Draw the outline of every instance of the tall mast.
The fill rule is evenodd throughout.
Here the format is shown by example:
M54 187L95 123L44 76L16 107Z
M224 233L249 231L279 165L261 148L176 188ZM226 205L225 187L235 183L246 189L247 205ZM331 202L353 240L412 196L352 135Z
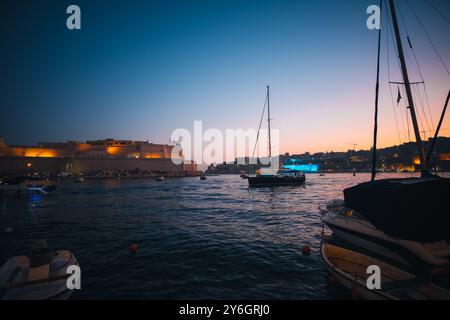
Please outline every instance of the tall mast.
M376 78L375 99L375 103L374 126L373 149L372 160L371 177L371 181L374 181L376 176L376 171L377 149L377 142L378 120L378 111L379 89L380 58L381 36L381 25L378 31L378 40L377 63L377 74ZM382 12L382 0L380 0L380 12Z
M427 172L427 166L424 151L419 128L417 121L411 89L407 69L403 49L401 39L395 8L394 4L394 0L389 0L391 14L395 35L401 68L403 78L408 101L408 107L410 111L412 121L417 144L418 151L420 162L422 175Z
M269 152L269 158L271 158L271 137L270 116L270 101L269 86L267 86L267 97L268 115L268 134Z

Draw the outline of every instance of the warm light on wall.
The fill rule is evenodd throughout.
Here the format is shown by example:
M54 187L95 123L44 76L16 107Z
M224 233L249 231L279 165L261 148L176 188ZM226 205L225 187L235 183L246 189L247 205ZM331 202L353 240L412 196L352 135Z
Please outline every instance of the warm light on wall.
M444 161L450 161L450 153L441 153L443 154L439 154L439 160Z
M413 166L403 166L403 164L400 168L400 171L403 172L415 172L415 167Z
M413 160L413 164L416 165L420 165L420 158L418 156L414 156Z
M145 157L146 158L148 159L153 158L161 158L161 155L159 154L146 154Z
M120 153L121 148L119 147L108 147L107 146L106 151L109 155L116 155Z
M27 157L43 157L48 158L55 157L58 155L57 154L55 150L38 148L26 148L28 149L23 149L24 156Z

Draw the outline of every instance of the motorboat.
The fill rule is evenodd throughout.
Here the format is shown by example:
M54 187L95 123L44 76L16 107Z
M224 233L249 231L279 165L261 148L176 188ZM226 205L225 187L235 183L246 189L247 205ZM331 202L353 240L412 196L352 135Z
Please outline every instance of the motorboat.
M57 186L56 185L36 184L30 183L28 177L15 177L13 178L8 178L3 180L0 184L0 195L5 196L9 195L16 196L20 196L32 194L40 194L45 195L50 193L56 190Z
M433 138L426 152L422 141L410 82L399 28L394 0L388 0L389 12L393 28L402 77L407 100L405 104L408 107L414 132L421 176L417 178L391 179L376 180L377 166L377 123L379 90L381 27L378 32L378 53L375 102L374 132L372 154L371 180L351 187L344 190L344 200L335 202L325 207L323 221L333 232L333 239L349 249L373 256L417 275L426 276L438 274L450 276L450 215L448 214L449 202L450 179L436 176L429 171L429 165L433 150L450 98L449 90L440 119Z
M383 261L364 254L325 242L321 244L321 254L329 273L336 281L347 289L351 290L353 298L359 298L371 300L450 300L450 292L449 288L441 284L441 279L417 276ZM379 267L380 273L380 289L370 289L367 284L368 277L372 275L368 271L370 266L375 266Z
M68 266L78 265L77 260L71 252L66 250L60 250L53 252L48 252L47 243L43 240L39 240L33 244L30 256L23 255L10 258L6 262L0 269L0 298L4 300L33 300L56 299L65 299L69 298L73 291L67 287L67 279L71 275L67 273Z
M30 193L41 194L46 195L56 191L57 187L57 185L53 184L49 185L41 184L37 185L33 184L29 184L28 187L29 194Z
M359 185L344 190L345 200L335 200L320 208L324 215L322 220L333 232L333 237L347 247L357 249L383 259L412 272L423 274L436 273L450 273L450 234L448 230L450 219L445 208L445 202L441 199L450 187L450 179L424 179L387 179Z

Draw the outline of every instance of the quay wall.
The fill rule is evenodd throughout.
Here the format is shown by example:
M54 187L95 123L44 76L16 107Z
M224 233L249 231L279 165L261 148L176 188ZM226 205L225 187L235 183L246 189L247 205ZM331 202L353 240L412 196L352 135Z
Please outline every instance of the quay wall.
M88 173L100 170L119 171L130 171L135 170L153 172L155 171L172 173L177 174L183 174L183 166L174 164L171 159L158 158L142 159L117 159L113 158L109 159L92 159L85 158L81 159L72 159L70 170L73 174Z
M45 172L51 174L56 174L67 171L69 167L71 159L67 158L26 157L0 157L0 174L25 174L37 172Z
M0 175L14 175L31 174L36 172L56 175L62 172L70 172L74 174L88 174L97 172L102 170L111 171L130 171L137 170L141 171L168 173L169 175L178 176L191 173L185 171L193 171L182 165L175 165L171 159L158 158L140 159L106 158L101 159L95 158L62 158L28 157L6 157L0 157Z

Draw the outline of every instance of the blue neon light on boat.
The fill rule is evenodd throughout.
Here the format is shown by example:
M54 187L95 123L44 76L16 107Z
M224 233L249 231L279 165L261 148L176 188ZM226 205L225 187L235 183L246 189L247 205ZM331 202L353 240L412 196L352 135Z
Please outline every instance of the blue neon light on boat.
M283 168L291 170L306 172L312 172L310 173L318 172L318 168L319 168L318 164L295 164L293 165L283 165Z

